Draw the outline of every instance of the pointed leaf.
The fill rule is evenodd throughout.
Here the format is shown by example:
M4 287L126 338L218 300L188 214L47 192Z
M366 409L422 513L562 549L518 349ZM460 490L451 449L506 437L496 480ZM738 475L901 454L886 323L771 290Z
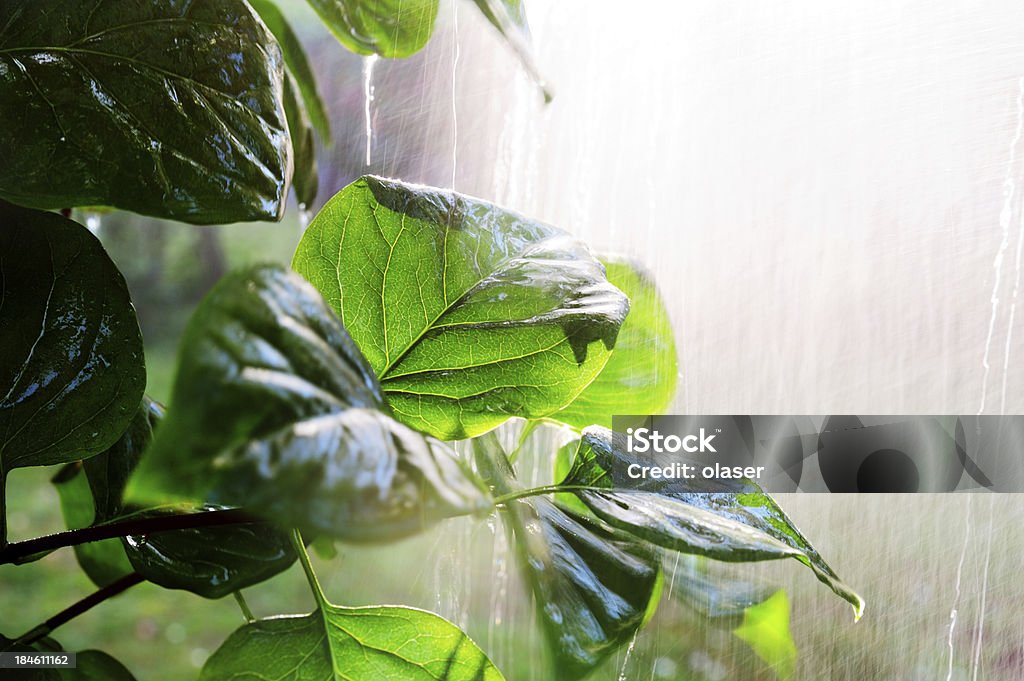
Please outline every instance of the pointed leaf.
M57 214L21 208L0 202L0 326L3 342L0 358L0 479L16 467L64 463L101 453L118 439L136 411L146 382L141 335L125 282L97 239L84 227Z
M745 610L743 623L734 630L734 634L749 645L757 655L762 660L772 669L781 681L793 678L796 666L797 650L790 631L790 604L785 591L780 590L766 600Z
M275 40L243 0L143 1L127 3L54 0L8 0L0 5L0 159L0 198L39 209L100 204L197 224L280 218L290 177L291 161L282 101L282 60Z
M532 52L530 33L526 16L524 0L474 0L477 7L504 38L519 58L523 66L540 89L546 103L553 101L553 95L535 63Z
M407 57L423 48L433 32L439 5L438 0L308 0L328 28L342 44L357 54L369 55L374 54L389 58L400 58Z
M538 612L555 659L559 679L579 679L586 675L621 646L629 642L646 620L660 592L660 575L656 553L642 543L594 518L579 514L542 496L508 502L505 517L512 534L523 572L536 600ZM499 495L516 491L512 470L500 445L492 434L473 440L477 465Z
M503 677L474 642L454 625L432 613L405 607L379 606L347 608L326 604L307 616L285 616L262 620L244 626L234 632L206 663L199 677L199 681L239 681L246 679L269 681L377 681L384 679L400 679L412 681L502 681Z
M719 482L701 479L674 481L662 479L632 480L627 473L630 463L643 463L627 453L625 437L606 428L596 426L584 430L582 438L576 445L573 468L561 484L595 487L595 490L576 490L576 495L600 518L639 537L669 549L698 554L721 560L740 562L792 557L807 565L821 581L854 607L855 617L860 618L864 601L841 580L799 531L772 498L751 481L743 480L723 491Z
M415 532L443 518L490 508L485 492L461 466L449 447L397 423L388 414L375 376L345 330L317 292L298 275L273 266L261 266L229 275L205 298L190 321L182 343L170 410L132 481L128 496L155 501L183 498L231 506L241 506L281 523L344 539L381 541Z
M650 274L639 264L623 260L603 259L609 281L629 297L630 311L622 326L613 352L601 374L568 406L551 417L580 429L592 425L612 427L612 415L660 414L669 407L675 394L678 377L677 356L673 329L664 303Z
M298 37L275 2L271 0L248 0L250 5L256 10L265 24L275 36L282 52L285 63L296 84L312 124L326 143L331 139L330 125L323 101L317 86L315 77L307 56Z
M566 406L603 368L629 306L626 297L606 280L603 268L582 244L563 232L476 199L451 192L365 176L329 200L302 237L292 265L316 287L336 311L380 379L386 397L397 418L416 429L446 440L478 435L514 416L538 419Z

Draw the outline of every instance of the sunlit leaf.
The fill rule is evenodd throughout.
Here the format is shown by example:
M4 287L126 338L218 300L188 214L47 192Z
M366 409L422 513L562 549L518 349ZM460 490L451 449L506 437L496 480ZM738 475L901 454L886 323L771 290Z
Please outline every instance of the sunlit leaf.
M521 568L536 600L537 610L553 654L559 679L579 679L586 675L621 646L629 642L653 611L660 591L660 576L657 554L642 542L590 516L582 515L543 496L508 502L504 516L514 538ZM496 438L490 434L473 440L477 465L497 494L509 494L517 490L512 470Z
M405 607L379 606L348 608L324 604L316 611L306 616L283 616L250 623L235 631L209 659L200 674L199 681L378 681L386 679L414 681L501 681L503 677L474 642L454 625L432 613Z
M229 274L204 298L185 331L170 409L133 479L129 497L156 502L181 498L249 509L276 522L343 539L381 541L415 532L443 518L490 508L487 496L446 445L403 426L388 415L379 384L360 352L318 293L298 275L270 265Z
M626 297L606 280L604 269L582 244L564 232L481 201L452 192L364 176L333 197L311 223L296 251L292 266L314 285L337 313L375 371L397 419L419 430L446 440L478 435L513 416L539 419L567 405L603 369L629 306Z
M439 5L438 0L307 0L325 24L343 45L354 52L366 55L376 54L387 58L400 58L409 56L423 48L433 32Z
M216 223L280 218L290 177L291 159L282 100L282 61L276 41L243 0L223 0L104 2L100 0L5 0L0 6L0 191L0 198L41 209L100 204L193 223Z
M573 466L562 485L595 487L599 490L576 490L576 494L593 513L608 523L665 548L708 556L720 560L739 562L791 557L807 565L821 581L854 607L855 616L859 618L863 609L863 600L841 580L793 524L778 505L752 481L738 481L724 489L715 481L700 479L679 481L660 479L635 480L628 477L628 465L643 462L627 453L625 437L608 429L595 426L585 430L580 441L568 446L575 449Z
M612 427L612 415L661 414L668 408L674 396L678 379L677 356L673 330L666 307L650 274L641 266L633 262L611 259L603 259L609 281L629 297L630 311L621 329L613 352L602 373L568 406L551 417L581 429L593 424Z
M57 214L16 207L0 201L0 468L0 481L13 468L64 463L98 454L113 444L127 427L139 404L146 381L141 334L124 280L98 241L86 228Z
M734 630L734 634L749 645L754 651L776 674L779 679L784 681L793 678L796 666L797 650L790 631L790 604L785 591L780 590L763 602L747 608L744 614L743 623Z

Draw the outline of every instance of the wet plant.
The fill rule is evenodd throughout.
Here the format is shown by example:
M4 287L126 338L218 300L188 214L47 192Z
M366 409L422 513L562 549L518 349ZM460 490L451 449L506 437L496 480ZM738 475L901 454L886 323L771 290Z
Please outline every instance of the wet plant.
M678 373L672 327L654 283L638 263L596 256L566 232L462 194L367 175L330 198L309 225L288 268L265 265L228 273L200 303L181 340L172 398L167 409L147 397L143 340L125 281L92 232L55 209L102 205L196 224L280 218L289 189L308 205L316 191L312 130L329 136L329 124L300 44L277 8L269 1L209 0L79 4L44 0L6 3L0 13L0 185L0 483L17 467L52 466L68 531L15 543L0 535L0 561L27 569L50 552L70 548L99 591L27 632L3 632L0 650L60 650L51 635L63 622L143 581L216 599L233 594L249 620L208 659L199 679L501 679L501 673L468 634L436 614L401 606L348 607L330 602L306 552L310 542L392 542L457 516L502 516L561 679L583 678L636 635L657 609L665 576L661 563L680 554L737 562L793 557L860 613L862 605L768 495L749 482L740 493L614 488L609 473L625 455L610 426L613 413L658 413L671 405ZM359 52L399 58L418 50L430 35L438 2L310 1L342 43ZM297 562L302 566L317 606L311 614L254 619L241 590L272 578ZM778 629L778 598L760 594L729 614L743 617L742 634L764 658L783 667L762 622ZM131 679L131 673L104 652L85 651L74 670L38 670L40 679ZM522 485L515 465L542 440L528 437L536 429L552 428L565 445L531 453L556 471L554 485ZM477 2L481 10L525 56L521 2ZM701 607L703 562L679 578L679 592ZM520 434L518 448L507 451L499 435Z

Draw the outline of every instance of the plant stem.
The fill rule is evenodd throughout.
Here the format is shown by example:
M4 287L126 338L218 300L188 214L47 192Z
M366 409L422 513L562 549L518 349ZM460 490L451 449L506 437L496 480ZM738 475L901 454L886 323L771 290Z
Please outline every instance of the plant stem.
M575 491L579 490L600 491L608 491L610 490L584 485L548 485L520 490L499 496L494 498L494 505L503 505L515 500L541 495Z
M310 558L299 530L294 528L291 537L294 549L299 559L311 590L319 606L329 605L311 563Z
M259 518L239 509L222 510L174 515L133 518L54 534L20 542L9 543L0 550L0 564L14 563L23 558L65 547L107 539L132 535L143 535L169 531L205 527L246 524L261 522Z
M30 645L47 636L60 626L89 610L96 605L119 594L144 580L138 573L133 572L100 589L65 609L23 635L17 640L16 645Z
M247 603L241 591L242 590L235 590L233 595L242 612L243 615L247 623L254 623L257 619L252 612Z

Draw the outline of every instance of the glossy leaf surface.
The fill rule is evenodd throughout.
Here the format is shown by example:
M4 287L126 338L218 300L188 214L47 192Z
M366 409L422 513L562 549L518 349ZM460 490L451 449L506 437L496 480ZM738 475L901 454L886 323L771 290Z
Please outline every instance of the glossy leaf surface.
M8 0L0 4L0 134L0 198L38 208L102 205L189 222L214 223L280 218L291 171L291 159L282 100L282 60L275 40L243 0L135 0L128 2L45 0Z
M454 625L432 613L405 607L379 606L347 608L325 604L307 616L287 616L261 620L244 626L234 632L206 663L199 677L199 681L378 681L384 679L418 681L501 681L503 677L474 642Z
M578 428L597 425L612 427L612 415L663 414L674 398L678 378L677 353L672 325L665 305L650 274L639 264L623 260L603 259L609 281L629 297L630 311L621 328L613 353L597 378L568 406L551 417Z
M248 0L249 4L257 11L265 24L274 35L280 47L288 71L292 76L313 126L325 141L331 140L330 123L309 60L299 38L274 0Z
M568 447L576 448L573 465L563 484L594 487L600 490L576 490L576 495L600 518L643 539L666 548L728 561L748 561L792 557L807 565L821 581L854 607L855 616L859 618L863 609L863 600L842 581L794 525L772 498L751 481L744 480L724 489L720 483L701 479L678 481L648 479L643 482L627 478L628 465L642 462L627 453L624 437L605 428L592 427L585 430L579 442Z
M552 652L559 679L579 679L586 675L622 645L628 643L643 624L660 590L660 574L656 552L638 540L594 518L579 514L544 497L533 497L507 503L504 516L514 538L522 570L536 600L538 612ZM512 471L496 438L489 435L474 440L475 457L479 468L498 494L508 494L516 490Z
M485 432L512 416L539 419L567 405L603 369L629 306L626 297L606 280L604 270L583 245L561 230L529 220L480 200L451 192L365 176L332 198L312 222L296 250L293 267L315 285L337 313L375 371L397 419L419 430L443 439L465 438Z
M485 492L460 465L449 447L399 424L388 415L374 374L345 330L317 292L298 275L274 266L261 266L229 275L203 300L189 324L182 343L171 407L132 483L135 497L155 501L183 498L246 508L281 523L344 539L382 541L414 532L440 519L490 508Z
M183 589L208 598L216 598L267 579L288 568L295 559L288 535L269 523L185 529L87 543L75 546L76 556L84 571L100 587L134 570L150 581L166 588ZM123 492L127 481L152 438L152 432L163 416L163 407L146 398L127 431L110 449L82 463L69 464L54 478L69 529L123 519L195 512L192 508L140 509L123 504ZM207 507L197 511L217 510L221 507Z
M439 5L438 0L307 0L325 24L343 45L357 54L369 55L374 54L390 58L407 57L423 48L433 32Z
M84 227L57 214L16 207L0 201L0 391L0 480L13 468L64 463L98 454L113 444L128 425L139 404L146 383L141 334L124 280L98 240Z

